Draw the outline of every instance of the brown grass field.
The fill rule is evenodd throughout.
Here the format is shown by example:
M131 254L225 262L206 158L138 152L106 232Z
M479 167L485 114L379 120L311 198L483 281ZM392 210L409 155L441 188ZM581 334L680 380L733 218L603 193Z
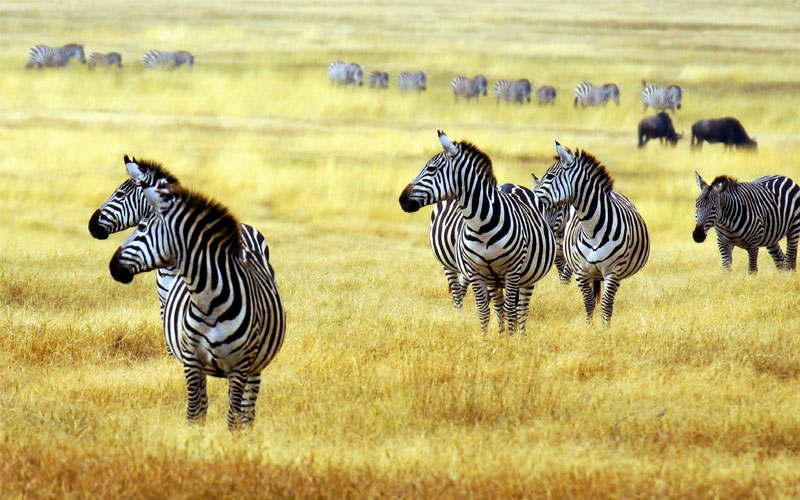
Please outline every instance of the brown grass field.
M732 273L723 273L713 233L702 246L692 242L696 170L709 180L722 173L748 180L771 173L800 179L800 8L792 1L592 2L398 2L178 1L70 1L0 1L0 498L274 498L787 499L800 497L800 277L778 271L762 249L757 276L748 276L745 251L735 249ZM396 202L401 190L440 149L435 129L472 141L491 156L499 181L529 184L531 171L540 175L552 164L553 140L592 152L608 166L619 190L634 202L649 226L652 248L648 266L620 286L612 325L586 324L577 286L560 286L554 271L536 285L526 336L481 334L471 293L462 311L453 310L445 280L428 244L429 209L406 215ZM126 177L122 154L158 159L187 185L211 195L266 235L287 313L287 335L283 350L265 371L254 428L233 435L226 429L227 383L209 380L210 411L204 427L185 422L186 391L181 366L166 356L152 272L125 286L111 280L107 263L125 235L94 241L86 230L90 215ZM497 78L524 78L559 89L555 106L454 102L449 83L454 75L481 73ZM674 148L653 143L637 150L635 127L642 116L641 81L684 86L684 102L673 121L687 137ZM57 44L83 42L87 52L122 52L123 69L90 71L74 61L65 69L24 70L28 49L36 43ZM730 151L714 144L692 153L688 137L694 120L736 115L759 144L758 153ZM391 89L339 88L328 84L327 65L336 58L391 72ZM583 110L572 108L573 87L583 80L622 83L622 104ZM144 71L138 59L151 48L194 52L194 70ZM396 72L417 68L430 72L427 92L402 96L393 85Z

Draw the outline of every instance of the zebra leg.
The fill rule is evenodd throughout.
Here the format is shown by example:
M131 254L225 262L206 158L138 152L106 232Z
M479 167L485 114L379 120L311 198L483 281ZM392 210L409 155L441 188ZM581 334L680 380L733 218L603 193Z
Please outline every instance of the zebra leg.
M520 275L516 273L508 273L505 278L505 287L506 295L504 303L504 311L507 319L509 336L513 336L517 329L518 323L519 287Z
M242 406L245 386L248 378L246 374L240 371L233 371L228 374L229 392L229 406L227 420L229 430L234 431L243 428L248 422Z
M576 275L576 281L580 289L582 294L587 317L587 322L591 322L596 303L596 299L593 286L594 284L592 278L584 275Z
M249 425L255 420L255 409L260 387L260 373L257 374L251 374L247 379L242 397L241 408L242 421L243 425Z
M780 270L788 269L785 255L782 252L779 244L775 243L767 248L768 252L772 258L777 268Z
M486 282L482 280L474 280L472 282L473 290L475 297L478 315L481 325L482 333L488 333L489 313L489 291Z
M719 237L717 242L721 257L723 269L726 271L731 271L732 255L732 245L728 243L724 242Z
M186 378L188 398L187 417L190 423L202 423L205 418L208 406L208 402L206 386L206 374L196 367L188 365L184 365L184 373Z
M520 334L524 336L525 332L527 319L529 312L530 299L534 288L534 286L519 289L519 296L517 308L517 322Z
M605 284L603 293L601 306L602 308L603 321L605 325L609 325L613 312L614 300L621 280L612 274L604 277Z
M489 289L489 294L494 307L498 322L498 331L501 336L504 332L505 328L505 321L506 317L504 313L504 297L503 288L494 286L490 286Z
M449 290L453 299L455 309L461 309L464 292L462 292L459 273L445 268L444 271L449 286Z
M748 272L750 274L756 274L758 269L757 268L758 247L754 246L747 249L749 259Z

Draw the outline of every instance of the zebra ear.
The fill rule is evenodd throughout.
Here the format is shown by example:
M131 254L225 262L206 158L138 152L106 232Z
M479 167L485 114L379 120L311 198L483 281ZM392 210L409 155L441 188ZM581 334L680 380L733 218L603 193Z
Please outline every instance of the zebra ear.
M696 180L697 185L701 192L706 188L709 186L697 172L695 172Z
M126 154L124 158L125 162L126 168L130 177L135 180L139 182L144 179L144 171L138 165L135 160L130 160Z
M534 187L538 185L540 181L540 180L536 175L535 173L531 172L531 174L533 181Z
M555 141L555 147L560 161L564 166L572 164L574 157L568 149L563 147L558 141Z
M444 151L450 156L454 156L458 153L458 149L452 140L440 129L438 129L437 132L439 139Z
M149 204L155 208L158 211L163 213L171 204L171 203L175 198L174 194L169 184L166 179L159 179L154 186L148 186L143 189L143 193Z

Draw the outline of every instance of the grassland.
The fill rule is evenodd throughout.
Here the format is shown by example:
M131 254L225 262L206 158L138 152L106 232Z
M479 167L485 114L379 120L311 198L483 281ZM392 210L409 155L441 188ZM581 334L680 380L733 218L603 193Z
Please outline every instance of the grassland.
M708 179L723 172L747 180L773 172L800 179L799 9L791 2L626 2L597 10L592 2L363 2L144 2L134 9L129 2L0 2L0 498L642 498L796 498L800 493L800 352L797 273L779 273L762 250L759 275L747 276L745 253L736 249L732 273L723 274L713 238L701 246L692 242L696 170ZM585 324L577 286L561 287L553 272L535 289L527 336L481 335L470 293L463 311L453 311L444 279L427 243L428 213L404 214L396 203L401 189L439 148L434 129L477 143L493 158L499 180L527 184L551 164L553 139L597 154L614 174L617 189L633 200L649 225L653 249L647 267L620 287L612 327ZM153 276L141 275L126 287L111 280L106 265L124 235L97 242L87 234L88 217L125 177L122 154L156 158L188 184L216 198L266 235L287 311L288 329L284 349L265 372L255 428L234 436L225 429L226 383L210 380L210 414L204 427L186 425L183 371L165 355ZM687 138L676 147L636 148L635 126L642 117L641 79L684 86L684 104L674 120L679 131L701 118L736 115L759 141L758 154L736 153L714 145L692 154ZM560 94L554 107L454 103L448 85L453 75L482 73L555 85ZM337 57L391 72L417 68L429 70L429 91L418 95L335 88L327 84L326 65ZM124 69L89 73L79 63L62 70L24 71L28 48L35 43L61 44L75 41L92 51L121 51ZM584 111L572 109L572 87L582 79L622 83L622 105ZM136 61L149 48L188 49L197 55L193 71L144 72Z

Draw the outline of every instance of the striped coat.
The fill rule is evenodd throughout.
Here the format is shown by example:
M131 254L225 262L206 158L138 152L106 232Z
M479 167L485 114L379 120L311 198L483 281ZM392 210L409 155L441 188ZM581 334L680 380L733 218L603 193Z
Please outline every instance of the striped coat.
M112 52L105 54L96 52L92 52L89 57L87 66L90 70L95 68L97 65L110 67L115 66L121 69L122 65L121 53L116 52Z
M149 50L142 56L142 65L146 68L155 68L159 67L174 68L183 65L189 67L193 67L194 61L194 55L186 51L169 51Z
M40 44L32 47L29 51L29 61L25 67L29 69L35 66L39 69L43 67L62 67L67 65L70 59L76 59L86 64L83 45L75 44L69 44L58 47L52 47Z

